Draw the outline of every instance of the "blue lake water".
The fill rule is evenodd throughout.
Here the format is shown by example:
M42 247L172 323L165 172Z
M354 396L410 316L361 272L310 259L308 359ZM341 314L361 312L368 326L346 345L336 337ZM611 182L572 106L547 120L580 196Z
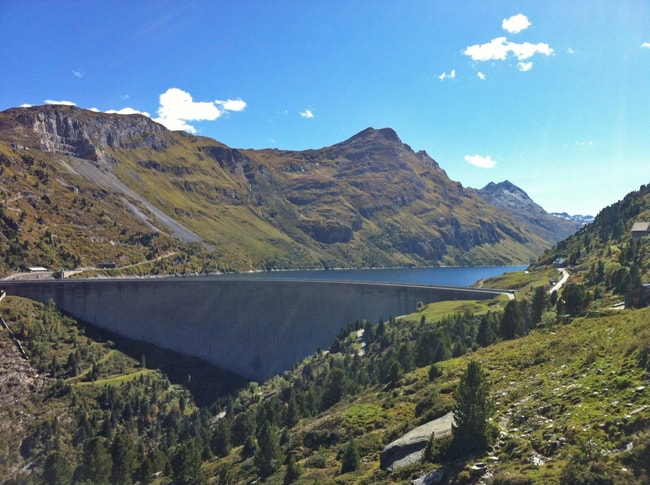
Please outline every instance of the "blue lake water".
M526 266L488 266L484 267L451 267L417 268L363 269L313 270L279 271L239 274L233 275L228 273L227 278L301 279L320 280L355 281L396 283L403 283L451 286L469 286L481 279L501 275L505 273L525 270Z

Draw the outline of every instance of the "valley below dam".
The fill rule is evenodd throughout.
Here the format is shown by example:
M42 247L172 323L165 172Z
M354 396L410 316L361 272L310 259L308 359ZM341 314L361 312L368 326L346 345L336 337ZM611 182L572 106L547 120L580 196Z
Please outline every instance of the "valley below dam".
M375 321L414 312L418 302L469 299L489 299L506 291L443 284L439 278L438 283L389 282L371 281L371 277L388 279L407 278L425 278L431 281L431 272L435 271L468 278L495 276L521 267L488 267L484 268L429 268L402 270L364 270L308 271L309 279L300 278L304 273L292 272L210 276L154 278L18 281L2 281L2 288L7 294L29 298L46 303L52 299L60 309L87 323L135 340L140 340L198 358L251 380L261 381L290 368L300 360L320 348L327 348L340 329L350 322L363 319ZM344 280L353 276L367 281ZM334 275L342 279L326 279Z

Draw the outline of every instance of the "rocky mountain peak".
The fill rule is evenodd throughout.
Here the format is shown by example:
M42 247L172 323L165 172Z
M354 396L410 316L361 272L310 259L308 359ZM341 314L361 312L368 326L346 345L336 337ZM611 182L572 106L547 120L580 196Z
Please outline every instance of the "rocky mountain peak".
M506 179L505 181L497 183L491 182L478 191L485 199L498 206L510 210L525 210L532 214L546 214L543 208L537 204L530 198L526 192Z

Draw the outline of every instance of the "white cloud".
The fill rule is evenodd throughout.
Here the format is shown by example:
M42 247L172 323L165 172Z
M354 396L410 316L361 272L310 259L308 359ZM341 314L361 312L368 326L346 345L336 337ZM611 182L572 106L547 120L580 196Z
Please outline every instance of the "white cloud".
M509 43L510 50L512 51L519 60L527 59L538 53L543 55L550 56L553 52L553 50L548 44L544 43L533 44L528 42L525 42L521 44L513 43Z
M134 109L130 107L126 107L119 110L110 110L106 111L106 113L111 114L121 114L123 115L140 114L150 118L151 117L149 113L147 112L142 112Z
M455 69L453 69L448 73L446 73L444 72L437 77L442 81L448 78L451 79L453 79L456 77L456 73Z
M72 106L76 106L76 103L70 101L62 100L54 100L46 99L45 101L44 99L44 104L49 105L61 105Z
M486 79L486 75L483 73L479 71L477 74L477 76L480 80L484 80Z
M569 47L566 50L567 53L571 55L575 54L575 50L573 48Z
M83 78L85 74L84 72L80 71L72 71L72 73L75 77L79 78Z
M25 103L26 104L21 104L20 107L23 108L29 108L33 106L33 105Z
M533 66L533 62L519 62L518 65L520 71L525 72L529 71L531 70Z
M477 167L482 168L492 168L496 165L496 161L495 161L489 156L483 156L476 154L478 155L466 155L464 158L467 162Z
M227 111L241 111L246 107L246 103L242 99L210 102L195 102L189 93L178 88L169 88L166 92L160 95L160 105L157 112L158 117L153 120L160 123L172 131L183 130L192 133L196 133L196 129L187 122L190 121L214 121Z
M241 99L237 99L233 100L229 99L224 101L219 100L215 100L216 104L221 106L224 110L231 111L239 112L243 111L246 107L247 103Z
M531 24L527 17L521 13L510 17L503 20L502 24L502 28L508 32L514 34L518 33L528 28Z
M645 42L640 45L641 48L645 48L650 49L650 42Z
M467 47L462 53L468 56L475 61L505 60L511 52L519 60L524 60L529 58L538 53L544 55L548 56L552 54L553 50L548 44L544 43L533 44L528 42L520 43L509 42L506 37L498 37L487 43L481 44L477 44Z
M305 109L305 110L299 113L301 117L310 119L315 117L311 109Z

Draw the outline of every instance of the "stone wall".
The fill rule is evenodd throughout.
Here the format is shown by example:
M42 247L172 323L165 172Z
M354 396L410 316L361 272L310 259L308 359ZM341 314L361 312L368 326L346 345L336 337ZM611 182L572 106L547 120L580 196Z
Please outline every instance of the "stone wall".
M494 297L497 292L492 290L370 283L284 280L230 280L226 278L185 278L135 279L20 282L4 281L0 285L8 294L26 297L43 302L53 299L58 307L83 321L133 339L140 339L155 345L199 358L253 380L262 380L288 369L301 359L319 348L326 348L341 328L350 322L363 319L375 321L414 312L418 301L427 302L457 299L484 299Z

